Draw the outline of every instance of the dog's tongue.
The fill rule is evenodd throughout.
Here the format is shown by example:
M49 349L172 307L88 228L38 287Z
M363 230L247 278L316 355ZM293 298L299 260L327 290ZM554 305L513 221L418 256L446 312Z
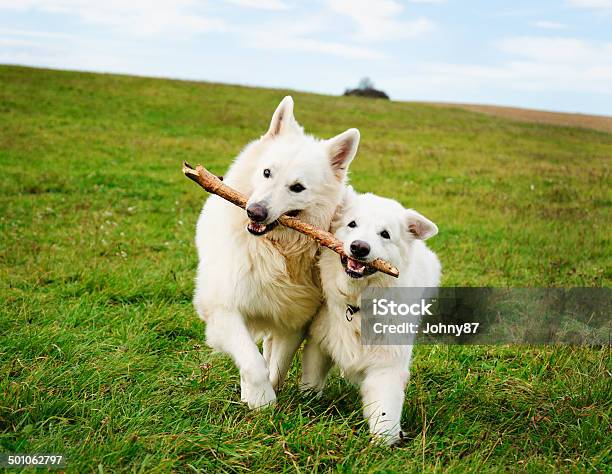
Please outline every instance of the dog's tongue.
M365 264L351 258L348 258L347 267L351 270L357 272L363 272L365 268Z

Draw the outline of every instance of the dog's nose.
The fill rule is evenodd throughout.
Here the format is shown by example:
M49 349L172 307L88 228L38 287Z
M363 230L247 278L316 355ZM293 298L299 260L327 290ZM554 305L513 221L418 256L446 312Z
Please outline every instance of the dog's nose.
M247 208L247 214L250 219L255 222L260 223L266 220L267 216L268 216L268 212L267 208L263 205L259 203L252 203Z
M368 255L370 251L370 247L368 243L364 241L360 240L355 240L350 244L350 248L352 255L358 258L363 258Z

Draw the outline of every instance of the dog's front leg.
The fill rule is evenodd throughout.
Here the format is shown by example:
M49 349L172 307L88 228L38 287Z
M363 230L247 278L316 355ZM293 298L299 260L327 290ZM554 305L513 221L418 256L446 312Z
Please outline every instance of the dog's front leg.
M375 440L381 440L390 445L397 443L401 438L401 429L400 424L401 414L404 398L404 391L410 373L406 370L399 368L382 368L380 369L371 369L365 376L361 384L361 388L364 416L368 421L371 433Z
M332 358L323 350L319 344L311 339L309 339L306 344L303 352L301 390L304 391L314 391L320 394L324 387L327 375L332 365Z
M212 348L229 354L237 365L240 372L241 386L241 399L246 402L251 409L259 408L276 402L276 396L269 378L269 372L265 361L247 328L242 317L239 313L230 311L214 311L208 319L206 329L206 342Z
M274 389L277 390L282 386L292 361L294 355L303 340L304 336L303 331L299 331L294 333L274 333L266 337L264 341L264 350L270 373L270 380Z
M244 403L248 403L249 399L248 390L248 384L245 380L243 373L241 371L240 376L240 383L241 397L241 401Z

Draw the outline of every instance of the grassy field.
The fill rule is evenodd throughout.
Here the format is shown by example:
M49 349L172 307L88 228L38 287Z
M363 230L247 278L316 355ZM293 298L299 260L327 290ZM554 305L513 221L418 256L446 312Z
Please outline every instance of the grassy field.
M0 66L0 452L64 452L70 472L151 471L445 471L611 471L612 366L610 349L571 348L418 346L403 415L407 444L395 449L371 445L361 418L358 392L335 374L320 400L303 399L297 388L300 365L297 359L275 409L252 413L239 402L239 375L228 357L211 353L203 344L203 328L190 304L195 268L194 225L205 194L180 173L181 160L204 164L221 174L243 145L265 132L273 109L288 91ZM612 134L582 129L516 122L453 108L294 93L297 119L316 136L329 137L353 126L361 129L362 143L350 176L355 187L396 198L424 213L439 225L440 234L430 241L444 265L444 286L611 286L610 229Z

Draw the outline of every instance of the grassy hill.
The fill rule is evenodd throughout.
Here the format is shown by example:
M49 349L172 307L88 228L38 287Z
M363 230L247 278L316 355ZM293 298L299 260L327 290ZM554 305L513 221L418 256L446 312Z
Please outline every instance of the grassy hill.
M335 375L321 400L304 400L297 391L298 360L275 410L251 413L239 402L239 374L226 357L212 353L203 345L203 329L190 304L196 260L193 243L194 225L205 194L181 175L181 160L202 163L221 175L242 146L265 131L275 106L288 91L200 83L0 66L0 443L0 452L56 452L68 455L68 470L275 470L473 470L520 469L544 471L610 469L611 352L577 347L418 347L402 421L409 441L398 450L372 446L362 423L357 391ZM612 134L593 130L516 122L453 108L294 93L297 118L309 133L328 138L352 126L360 129L363 140L350 177L356 189L390 196L424 213L438 224L441 233L430 242L443 263L445 286L610 286L610 167L612 160Z
M573 127L580 127L603 131L612 133L612 116L593 115L577 113L566 113L510 107L475 104L463 104L433 103L430 105L445 107L455 107L468 110L530 123L545 123Z

